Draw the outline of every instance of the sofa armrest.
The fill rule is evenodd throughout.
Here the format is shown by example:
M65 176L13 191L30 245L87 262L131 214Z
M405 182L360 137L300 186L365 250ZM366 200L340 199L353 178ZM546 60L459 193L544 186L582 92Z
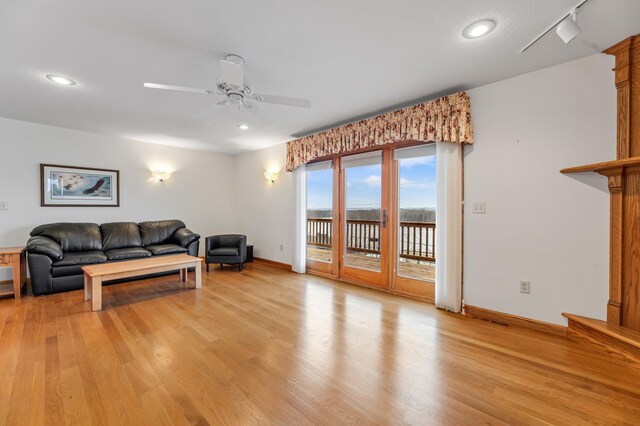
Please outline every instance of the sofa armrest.
M60 245L53 240L49 238L42 236L36 236L30 238L27 243L26 250L30 253L46 255L53 260L58 260L62 259L64 254Z
M246 236L243 235L239 237L238 246L242 262L245 262L247 257L246 252L247 240Z
M173 237L173 241L182 246L186 247L193 242L200 239L200 235L197 234L186 228L180 228L174 233Z
M31 282L31 287L34 295L39 296L37 295L49 294L53 292L52 279L52 260L48 255L30 252L28 254L28 265Z

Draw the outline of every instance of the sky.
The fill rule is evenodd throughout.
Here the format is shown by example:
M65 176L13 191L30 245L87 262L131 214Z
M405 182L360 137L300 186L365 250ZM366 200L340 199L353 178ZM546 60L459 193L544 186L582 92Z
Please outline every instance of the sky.
M428 156L399 160L400 189L399 200L400 208L435 208L436 204L435 182L436 170L435 156ZM347 209L380 208L381 174L381 165L370 165L370 166L354 167L347 169L346 183L347 187ZM307 209L331 209L332 179L332 169L307 172Z

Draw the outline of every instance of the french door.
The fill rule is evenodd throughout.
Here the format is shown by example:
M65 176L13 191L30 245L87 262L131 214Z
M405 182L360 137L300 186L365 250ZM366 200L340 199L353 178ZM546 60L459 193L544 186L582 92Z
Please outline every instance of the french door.
M341 157L307 166L307 271L354 283L433 301L435 273L435 145L421 145L407 148L385 149Z
M365 153L342 157L340 175L340 250L339 277L345 279L371 286L387 288L390 263L389 238L389 186L382 183L388 180L388 153L384 151L372 151Z

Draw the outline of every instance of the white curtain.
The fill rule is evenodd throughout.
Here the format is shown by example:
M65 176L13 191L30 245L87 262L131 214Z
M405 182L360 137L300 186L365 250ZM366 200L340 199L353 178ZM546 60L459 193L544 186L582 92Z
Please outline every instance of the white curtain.
M294 249L292 271L299 273L306 273L306 228L307 224L306 211L306 167L302 165L297 168L293 171L294 179L294 206L295 204L294 221L295 230L294 233Z
M437 195L436 218L436 307L456 312L461 312L462 288L461 276L462 272L462 156L463 148L462 144L445 142L436 142L436 149L437 156L436 165L436 179Z

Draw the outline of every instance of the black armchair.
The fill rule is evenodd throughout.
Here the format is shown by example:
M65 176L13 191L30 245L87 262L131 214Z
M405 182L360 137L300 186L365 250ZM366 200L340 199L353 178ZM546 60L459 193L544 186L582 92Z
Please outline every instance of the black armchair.
M209 271L209 263L219 263L222 269L223 264L229 264L238 265L240 271L242 271L244 262L246 261L246 236L233 234L211 236L206 238L206 249L205 256L206 270Z

